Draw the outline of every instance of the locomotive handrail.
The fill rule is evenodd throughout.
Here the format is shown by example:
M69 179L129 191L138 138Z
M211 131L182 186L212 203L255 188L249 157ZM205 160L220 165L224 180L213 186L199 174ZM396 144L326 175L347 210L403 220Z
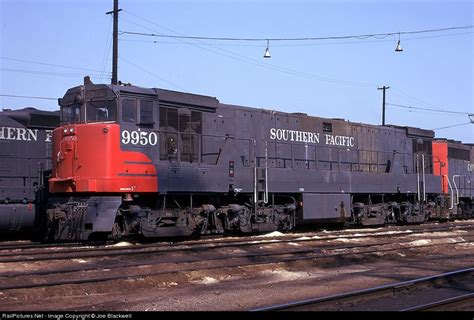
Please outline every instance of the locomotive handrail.
M257 160L256 153L255 151L255 155L254 172L254 194L254 204L253 202L254 207L254 211L256 214L257 210L258 197L257 182ZM256 140L253 140L254 151L256 148ZM249 150L249 154L250 152L252 150Z
M451 191L451 207L448 209L452 210L454 207L454 192L450 181L448 176L447 175L443 175L443 177L445 177L447 179L449 187L450 187Z
M420 181L419 164L419 156L417 153L415 156L416 166L415 164L416 169L417 181L417 195L418 203L422 202L421 201L420 192Z
M426 191L425 174L425 155L423 154L421 154L422 158L422 172L423 194L423 202L426 202Z
M455 187L456 191L456 205L460 204L459 203L459 191L457 186L455 180L456 177L460 177L460 175L453 175L452 180L453 178L453 183Z
M265 186L264 199L264 203L267 204L269 200L268 199L268 150L267 141L265 141Z

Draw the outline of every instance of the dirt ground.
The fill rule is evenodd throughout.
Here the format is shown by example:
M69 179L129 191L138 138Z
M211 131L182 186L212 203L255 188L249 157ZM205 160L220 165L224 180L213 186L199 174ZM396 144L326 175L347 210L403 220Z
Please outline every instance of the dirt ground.
M341 256L262 265L212 269L201 268L190 272L177 272L160 276L78 285L67 285L35 289L9 290L0 293L0 311L42 311L61 310L96 311L240 311L303 299L319 297L335 294L432 275L473 266L474 256L474 243L470 242L453 245L442 244L432 247L415 246L431 241L428 234L416 236L413 247L389 252L379 252L366 255L349 253ZM468 230L463 236L473 235L474 231ZM459 238L459 232L452 236Z

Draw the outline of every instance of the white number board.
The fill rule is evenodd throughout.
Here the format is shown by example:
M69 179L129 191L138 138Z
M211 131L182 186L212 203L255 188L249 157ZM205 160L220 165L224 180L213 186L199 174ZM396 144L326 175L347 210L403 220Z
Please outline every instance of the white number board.
M140 129L136 130L131 130L133 131L126 130L122 130L121 136L122 140L121 140L123 144L142 145L144 146L149 145L154 146L156 145L158 141L158 137L156 133L154 132L150 132L142 131Z

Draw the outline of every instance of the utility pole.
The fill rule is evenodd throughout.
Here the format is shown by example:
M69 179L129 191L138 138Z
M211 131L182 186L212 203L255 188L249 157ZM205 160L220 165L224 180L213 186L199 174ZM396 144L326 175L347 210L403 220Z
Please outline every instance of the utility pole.
M387 89L391 88L388 86L384 86L381 88L377 88L377 90L383 90L383 94L382 111L382 125L385 125L385 107L386 103L385 101L386 93L386 89Z
M118 14L121 10L122 9L118 9L118 0L114 0L114 10L112 11L106 12L106 14L112 14L113 12L113 47L112 68L112 77L111 84L116 85L118 82Z

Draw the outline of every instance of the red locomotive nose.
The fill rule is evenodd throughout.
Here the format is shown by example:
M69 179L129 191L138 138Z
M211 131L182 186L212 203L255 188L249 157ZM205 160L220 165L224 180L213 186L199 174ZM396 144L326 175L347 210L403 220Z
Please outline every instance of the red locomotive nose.
M136 192L158 192L158 186L156 170L150 158L141 152L122 151L120 145L120 126L116 124L96 123L98 124L78 124L60 127L53 131L53 170L50 182L50 192L102 192L113 193Z

